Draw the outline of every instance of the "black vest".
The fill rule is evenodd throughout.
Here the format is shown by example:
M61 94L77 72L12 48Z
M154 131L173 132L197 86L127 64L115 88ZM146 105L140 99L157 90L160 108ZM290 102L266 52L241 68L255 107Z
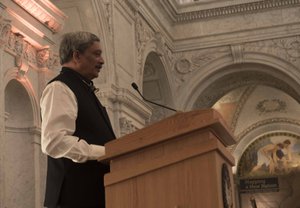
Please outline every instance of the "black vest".
M96 161L88 161L84 163L76 163L69 159L65 158L61 158L55 159L49 156L48 157L47 182L46 187L45 206L56 206L58 203L63 206L72 207L83 207L96 206L100 208L105 207L105 201L103 177L105 173L109 172L109 167ZM78 112L76 122L76 128L73 135L85 140L89 144L103 145L107 142L115 138L115 136L105 108L101 104L88 84L89 81L76 72L69 68L63 67L61 73L51 81L49 83L56 81L60 81L66 84L73 92L77 98Z

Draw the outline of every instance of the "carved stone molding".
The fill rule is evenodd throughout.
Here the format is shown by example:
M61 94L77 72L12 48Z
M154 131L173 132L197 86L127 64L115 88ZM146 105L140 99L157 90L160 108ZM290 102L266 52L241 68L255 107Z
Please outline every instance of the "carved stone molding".
M133 132L137 130L137 129L132 123L132 121L131 121L125 117L120 117L122 118L119 118L120 131L122 136Z
M30 133L35 135L40 136L41 134L41 128L39 127L30 127L29 130ZM36 139L39 143L40 145L40 137L39 137Z
M159 32L155 32L154 35L154 41L156 48L156 53L158 53L158 55L163 55L165 52L165 41L161 33Z
M4 19L1 15L0 17L0 46L2 46L2 45L7 43L11 30L12 26L11 25L11 21L7 19Z
M253 2L243 3L232 5L225 5L213 8L205 9L200 9L197 11L192 9L191 7L190 11L179 11L179 9L175 8L173 4L169 1L159 1L162 5L167 11L170 17L173 21L178 23L194 21L207 19L212 18L221 17L238 14L245 13L255 13L264 10L279 8L288 7L292 7L300 4L300 0L262 0Z
M107 22L109 33L111 38L113 37L113 33L112 29L113 31L112 18L113 14L112 7L113 9L112 1L108 0L104 0L103 2L105 10L105 14L104 14Z
M15 56L16 60L15 61L16 66L20 69L22 73L27 72L29 65L34 66L38 68L45 68L53 69L59 66L59 59L58 55L48 48L38 50L32 45L25 40L23 36L19 33L15 33L11 30L12 28L9 20L5 19L0 16L0 45L7 49L11 54Z
M59 66L59 59L58 54L53 53L53 51L52 50L48 48L43 48L45 49L38 50L37 53L37 64L39 68L46 68L53 69Z
M177 88L181 86L186 80L188 75L196 71L198 71L216 59L222 57L222 56L231 55L231 52L229 47L227 46L223 46L225 47L212 48L208 49L204 49L196 51L183 52L174 54L173 56L174 68L173 68L175 72L174 74L176 77L176 86Z
M29 66L28 62L24 59L23 60L20 56L16 56L15 59L15 65L17 66L18 70L18 75L20 76L24 76L27 72L29 68Z
M272 119L268 119L261 121L260 121L252 125L246 129L238 135L236 136L237 140L238 141L242 139L246 135L250 132L262 126L264 126L270 124L283 123L290 124L298 126L300 126L300 122L292 119L286 118L270 118Z
M147 42L151 40L151 37L153 37L153 32L150 28L143 20L139 14L137 14L135 20L135 37L137 49L137 60L139 64L141 64L144 53L145 47Z
M156 31L148 25L145 21L140 15L139 13L136 13L135 18L135 40L137 48L137 62L139 66L139 67L138 71L140 76L143 71L142 66L142 61L144 61L145 55L149 55L145 53L146 48L150 46L153 51L164 58L170 66L170 68L173 68L174 62L174 57L173 53L170 48L166 42L165 38L161 32Z
M164 109L160 107L152 105L151 105L153 108L152 114L150 120L150 124L153 123L157 122L157 121L161 120L166 117L166 113Z
M48 3L47 4L43 3L43 4L37 2L33 0L12 0L21 7L38 20L53 32L57 32L61 30L63 26L63 22L66 17L64 14L48 1L44 1ZM56 12L56 15L62 18L62 21L59 21L59 19L55 17L46 10L51 8L52 12Z
M149 117L151 110L150 106L145 103L135 92L133 93L129 90L124 88L120 88L114 85L112 85L110 90L106 88L107 89L104 89L100 88L100 89L96 94L96 96L100 99L102 104L109 109L109 105L111 107L115 105L119 108L119 105L123 105L130 108L133 112L137 112L141 117L145 118L149 118Z
M37 63L40 68L43 68L47 66L47 60L48 62L50 51L49 53L49 48L45 48L43 49L42 49L38 51L37 52Z
M297 67L299 67L300 63L300 36L295 36L293 37L269 40L254 42L244 44L244 51L250 52L254 52L270 54L281 58L293 64Z
M176 70L181 72L182 74L182 71L187 71L187 73L197 70L201 69L203 66L220 57L230 54L230 48L226 46L222 47L214 48L200 50L198 51L192 51L184 53L181 53L180 58L177 58L175 66L176 65L180 62L185 64L180 64L186 67L187 67L189 61L190 65L190 69L188 70Z

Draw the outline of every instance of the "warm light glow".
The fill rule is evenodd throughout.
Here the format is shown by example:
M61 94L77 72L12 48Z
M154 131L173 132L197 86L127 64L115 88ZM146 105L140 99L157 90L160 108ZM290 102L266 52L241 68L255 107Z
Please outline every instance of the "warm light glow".
M8 8L6 9L8 13L9 13L23 24L28 28L34 32L36 34L41 37L44 37L44 33L43 33L28 22L20 16L17 14L12 10Z
M62 18L65 19L68 17L52 3L48 0L40 0L40 2L41 2L48 7L58 15Z
M10 9L8 8L6 8L7 12L12 16L22 23L23 24L29 29L42 38L44 38L44 33L43 33L28 22L20 16ZM42 48L42 46L36 41L27 35L18 28L12 25L12 29L11 29L13 33L18 33L24 36L24 40L25 40L35 47L38 48Z
M62 24L61 24L50 14L36 2L33 0L12 0L19 5L30 14L37 19L51 30L54 32L58 32L62 27ZM42 2L45 3L45 0ZM50 5L49 3L46 5ZM61 15L61 13L58 14Z

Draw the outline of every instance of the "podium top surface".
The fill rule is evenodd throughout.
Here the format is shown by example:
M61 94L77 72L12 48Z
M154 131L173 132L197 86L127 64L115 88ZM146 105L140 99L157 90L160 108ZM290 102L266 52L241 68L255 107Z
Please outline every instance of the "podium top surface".
M198 110L186 112L181 112L174 114L176 115L171 116L137 131L114 140L105 144L106 150L106 154L103 158L103 160L111 159L117 156L125 154L147 146L153 145L157 143L165 141L176 137L181 136L197 131L201 130L208 129L226 146L236 143L231 133L227 127L224 121L219 113L213 109L205 109L203 110Z

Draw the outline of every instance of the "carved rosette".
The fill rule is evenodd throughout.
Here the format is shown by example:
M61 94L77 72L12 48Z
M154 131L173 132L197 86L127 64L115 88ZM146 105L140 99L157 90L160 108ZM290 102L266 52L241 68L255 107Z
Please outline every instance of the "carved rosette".
M232 53L230 48L227 46L223 47L222 47L210 49L206 49L195 51L191 51L183 53L178 53L172 56L176 59L172 62L176 63L174 64L174 68L176 79L177 88L178 87L189 77L192 72L197 71L201 69L206 65L212 62L216 59L226 55L228 55Z
M176 71L181 74L186 74L192 71L191 69L191 65L192 65L190 61L188 59L184 58L177 60L175 66Z

